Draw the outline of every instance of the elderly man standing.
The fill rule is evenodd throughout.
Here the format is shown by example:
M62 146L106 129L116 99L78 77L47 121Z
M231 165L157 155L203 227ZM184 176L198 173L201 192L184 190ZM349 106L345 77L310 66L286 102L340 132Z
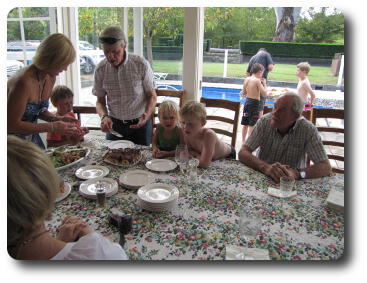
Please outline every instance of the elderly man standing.
M139 56L132 54L128 54L126 36L120 27L107 27L101 34L99 38L101 44L106 58L97 65L94 76L93 94L97 96L96 109L101 118L101 127L102 131L107 133L105 137L109 140L116 140L121 138L111 133L112 129L123 136L122 139L130 140L137 144L148 145L151 143L152 130L151 115L155 107L157 96L155 91L154 78L153 72L147 60Z
M274 105L273 112L265 115L257 122L251 135L241 149L239 153L239 160L248 166L263 173L279 183L281 176L290 176L296 179L315 178L326 176L331 173L331 167L320 137L316 127L301 115L304 107L303 102L297 94L289 92L279 98ZM306 153L313 163L310 167L306 165ZM260 148L257 157L251 153L258 148Z

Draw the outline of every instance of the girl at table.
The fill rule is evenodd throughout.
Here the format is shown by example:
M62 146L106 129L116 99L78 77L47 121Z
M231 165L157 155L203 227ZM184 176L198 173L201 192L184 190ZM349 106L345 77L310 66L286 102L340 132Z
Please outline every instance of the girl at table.
M58 116L69 116L75 119L75 115L72 111L73 107L73 99L74 95L70 88L64 85L60 85L55 87L52 91L51 96L51 101L53 105L57 108L55 115ZM80 121L76 119L75 125L82 130L80 134L70 135L64 135L57 133L47 133L47 147L54 147L61 146L67 144L73 145L77 144L82 141L84 134L88 133L88 128L84 127L80 127Z
M160 105L158 111L158 116L160 123L158 124L153 136L152 147L153 153L153 157L158 158L162 158L176 155L175 154L175 150L177 145L185 143L182 128L178 125L179 109L178 105L174 101L168 100L164 100Z
M119 260L128 259L120 245L113 243L99 234L93 231L78 217L65 217L58 229L56 238L46 229L44 221L50 219L55 204L55 200L60 189L60 180L51 161L45 153L33 143L22 140L14 136L8 136L7 146L7 246L9 255L16 259L29 260L44 260L48 259L55 260Z

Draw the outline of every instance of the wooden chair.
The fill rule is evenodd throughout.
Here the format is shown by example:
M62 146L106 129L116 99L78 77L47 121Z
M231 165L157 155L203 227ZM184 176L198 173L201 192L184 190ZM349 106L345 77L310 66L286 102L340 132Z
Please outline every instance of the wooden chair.
M233 125L232 126L232 131L230 131L214 127L209 127L217 133L220 134L231 137L231 144L234 148L236 145L236 139L237 135L238 125L240 110L240 102L235 102L227 100L217 99L210 99L201 97L200 102L205 104L207 108L212 108L225 109L233 111L233 119L221 116L213 115L208 115L207 118L208 121L218 121Z
M312 121L312 110L306 110L302 112L302 114L307 120ZM268 114L266 113L272 112L273 108L267 107L269 106L264 106L264 109L263 114Z
M331 162L333 172L338 173L344 173L344 109L323 109L313 108L312 122L317 128L321 136L327 152L328 157ZM330 126L332 121L327 119L338 119L337 121L342 123L342 127L336 127ZM342 141L338 141L338 135L342 135ZM341 165L337 161L343 162L343 166L342 168L337 165ZM318 121L318 119L325 119L322 121ZM323 121L325 125L320 125Z
M157 98L161 97L161 98L165 97L172 98L172 100L178 100L178 104L180 108L181 108L185 94L185 90L177 91L178 90L159 89L155 89L155 90L157 94ZM155 128L158 123L157 119L158 117L158 108L161 102L157 99L157 103L156 104L154 112L153 110L152 118L153 128Z
M95 106L73 106L73 111L76 115L78 120L81 121L81 115L84 114L97 114ZM87 127L91 130L99 130L102 128L98 127L93 127L93 126L91 127Z

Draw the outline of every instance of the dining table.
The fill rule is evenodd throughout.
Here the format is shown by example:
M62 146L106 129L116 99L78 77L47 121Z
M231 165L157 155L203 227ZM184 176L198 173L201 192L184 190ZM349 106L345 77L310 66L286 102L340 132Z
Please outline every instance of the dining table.
M270 260L336 260L342 257L344 250L344 212L328 206L326 200L330 191L334 189L344 190L344 174L334 174L321 178L296 180L295 186L296 196L284 199L273 196L268 193L269 186L277 189L279 185L263 174L246 166L238 160L224 159L213 161L207 169L198 168L198 176L193 179L180 172L179 168L164 172L150 172L154 174L154 182L168 184L177 188L179 192L177 203L171 210L154 212L142 209L137 200L137 189L132 190L119 184L117 193L107 198L105 206L100 207L95 199L85 198L79 191L79 185L84 181L75 176L76 170L83 166L93 164L106 166L109 170L107 177L118 181L121 175L133 169L149 170L144 163L152 159L151 147L145 146L135 146L141 149L143 158L138 164L127 166L117 166L103 161L102 157L111 141L105 140L105 134L100 131L90 131L80 145L91 150L89 155L76 164L58 172L65 182L71 185L71 192L63 199L55 203L51 219L46 222L47 228L54 236L65 215L80 217L93 229L114 242L119 243L120 239L119 229L110 224L108 217L112 208L132 217L131 231L125 235L124 249L130 260L225 260L228 246L244 246L266 250ZM239 231L239 215L243 208L259 212L261 216L261 230L254 240L244 241Z

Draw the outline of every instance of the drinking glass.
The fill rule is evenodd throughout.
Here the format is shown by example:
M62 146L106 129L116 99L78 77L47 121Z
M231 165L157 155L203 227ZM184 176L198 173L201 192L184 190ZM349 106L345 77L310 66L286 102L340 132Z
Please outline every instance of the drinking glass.
M187 145L186 145L181 144L176 147L175 158L176 163L180 166L180 169L183 174L187 174L189 169L189 165L188 164L190 155L189 154L188 150Z
M261 230L262 221L261 220L261 216L259 212L250 210L248 209L244 209L240 211L239 226L239 230L241 238L242 238L246 241L246 245L248 249L248 243L250 240L254 240ZM245 255L247 254L241 253L236 256L239 259L249 259L247 260L254 259L251 257Z
M280 178L280 188L281 194L282 196L286 196L290 194L292 191L295 183L295 179L294 178L285 176Z
M199 160L196 158L190 158L189 163L188 161L189 169L189 176L191 181L195 182L197 179L197 168L199 164Z

